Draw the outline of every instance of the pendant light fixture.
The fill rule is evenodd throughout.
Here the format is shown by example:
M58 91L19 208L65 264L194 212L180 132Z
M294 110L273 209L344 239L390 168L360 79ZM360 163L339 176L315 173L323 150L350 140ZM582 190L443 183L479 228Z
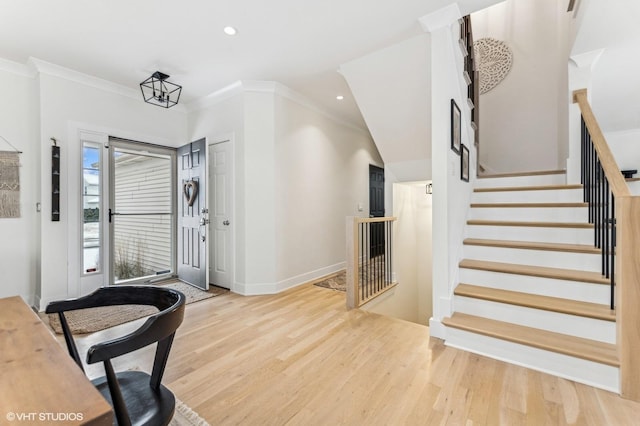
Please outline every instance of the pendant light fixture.
M155 71L152 76L140 83L140 86L145 102L166 108L170 108L178 103L181 93L182 87L167 80L170 76L159 71Z

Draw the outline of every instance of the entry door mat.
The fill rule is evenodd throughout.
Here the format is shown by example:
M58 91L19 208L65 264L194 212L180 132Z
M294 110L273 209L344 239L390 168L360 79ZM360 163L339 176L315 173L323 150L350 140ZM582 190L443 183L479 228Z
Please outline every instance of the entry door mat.
M115 326L157 313L158 309L152 306L140 305L119 305L75 310L66 312L65 317L73 334L84 334L91 333ZM186 297L186 304L192 303L203 300L223 294L228 293L228 290L217 287L211 286L209 291L204 291L183 282L174 282L162 285L182 292ZM52 329L58 334L63 334L59 319L58 313L48 315L49 322Z

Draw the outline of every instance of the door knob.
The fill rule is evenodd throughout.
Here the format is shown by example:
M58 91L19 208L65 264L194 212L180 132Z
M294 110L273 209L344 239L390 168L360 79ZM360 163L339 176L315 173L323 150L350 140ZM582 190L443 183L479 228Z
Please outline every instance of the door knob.
M224 220L223 223L223 225L228 226L230 225L230 221L228 220Z

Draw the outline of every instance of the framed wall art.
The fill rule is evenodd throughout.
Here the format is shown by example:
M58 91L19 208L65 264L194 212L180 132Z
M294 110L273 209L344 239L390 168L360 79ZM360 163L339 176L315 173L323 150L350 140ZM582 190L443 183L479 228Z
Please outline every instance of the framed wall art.
M466 181L464 182L469 182L469 151L467 147L465 145L461 145L461 180Z
M458 154L460 154L461 140L461 112L454 99L451 99L451 149Z

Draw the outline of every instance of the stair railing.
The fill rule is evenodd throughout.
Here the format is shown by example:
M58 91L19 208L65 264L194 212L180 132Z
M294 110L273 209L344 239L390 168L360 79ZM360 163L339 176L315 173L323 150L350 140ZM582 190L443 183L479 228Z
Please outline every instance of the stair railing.
M582 113L581 124L581 182L583 186L583 200L588 203L589 222L594 224L594 246L601 249L601 263L602 275L610 279L610 306L613 311L615 307L615 266L616 244L616 229L617 225L615 203L617 197L630 195L629 189L609 147L588 102L586 89L574 91L574 103L578 103Z
M582 175L585 199L589 203L590 219L594 221L595 241L603 246L603 266L606 262L610 270L611 288L611 309L615 308L617 333L616 340L620 365L620 393L622 397L640 402L640 365L637 361L637 354L640 347L640 310L638 306L640 300L640 197L632 195L607 143L588 102L586 88L573 92L574 103L579 105L582 116Z
M347 217L346 225L347 233L347 280L346 284L347 296L347 308L351 309L359 307L390 290L398 284L394 280L392 267L393 253L393 222L397 219L393 217L377 217L373 218Z

